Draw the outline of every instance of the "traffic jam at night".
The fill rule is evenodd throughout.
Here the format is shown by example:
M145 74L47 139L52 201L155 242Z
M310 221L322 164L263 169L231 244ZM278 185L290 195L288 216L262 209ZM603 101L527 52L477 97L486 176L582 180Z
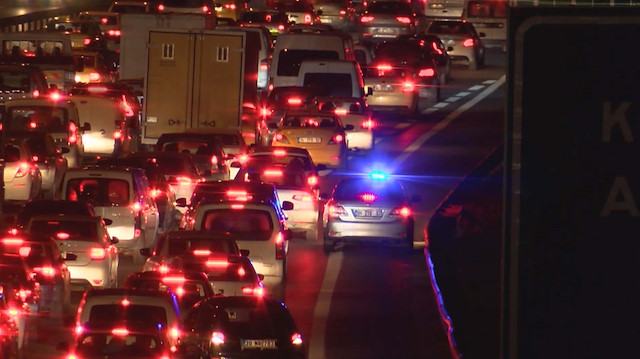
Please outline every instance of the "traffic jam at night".
M156 359L249 358L434 358L559 358L542 339L545 329L562 339L566 326L559 301L570 297L543 267L574 275L565 266L571 254L562 251L558 231L571 238L570 219L544 219L563 205L542 190L569 189L570 172L591 161L563 163L553 142L562 135L544 133L535 144L526 118L538 115L533 122L562 121L588 112L567 107L561 120L540 102L566 106L557 99L566 81L551 90L544 68L523 60L524 55L541 57L536 39L551 34L531 23L556 24L554 9L533 1L475 0L65 0L31 1L9 0L0 6L0 127L3 184L0 217L0 359L152 358ZM625 113L629 109L622 94L589 113L604 114L604 143L633 139ZM614 181L601 213L614 217L620 212L638 213L622 174ZM554 39L573 52L561 60L577 58L579 43L599 43L567 31L576 41ZM548 73L572 79L584 66L565 72L555 63ZM552 184L531 174L534 168L552 178L569 178ZM578 22L600 16L586 9ZM529 100L549 90L555 98ZM602 80L599 87L608 89L615 81ZM576 101L588 102L572 87ZM547 309L560 321L546 320ZM576 131L571 123L560 131ZM546 168L540 157L555 164Z

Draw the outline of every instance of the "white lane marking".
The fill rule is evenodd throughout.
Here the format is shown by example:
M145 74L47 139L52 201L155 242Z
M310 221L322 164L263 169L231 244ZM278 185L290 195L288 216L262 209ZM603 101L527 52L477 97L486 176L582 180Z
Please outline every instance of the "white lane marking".
M506 76L503 75L500 79L473 98L456 109L430 130L419 137L400 154L394 161L393 168L398 168L400 164L406 160L413 152L420 148L423 144L440 131L448 126L453 121L466 111L493 92L497 90L506 80Z
M455 102L461 98L461 97L456 96L452 96L448 98L447 97L446 102L451 103Z
M312 329L309 348L309 359L325 359L325 336L327 324L327 320L330 310L331 304L331 300L337 280L338 275L343 262L343 251L339 251L330 254L327 262L323 281L318 294L318 298L314 309Z
M486 80L482 83L485 84L492 84L496 82L496 80Z
M476 91L484 88L486 86L480 85L475 85L471 87L467 90L473 91Z
M442 108L448 105L448 103L444 102L439 102L432 106L434 108Z
M424 114L428 114L438 111L438 109L436 108L427 108L429 109L425 109L422 113Z
M464 97L469 95L470 93L471 92L464 91L462 92L461 92L455 95L459 97Z

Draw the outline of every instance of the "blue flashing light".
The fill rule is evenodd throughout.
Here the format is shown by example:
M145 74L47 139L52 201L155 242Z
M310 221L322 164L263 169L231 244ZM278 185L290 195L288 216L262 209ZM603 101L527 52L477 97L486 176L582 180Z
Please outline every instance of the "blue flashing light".
M163 327L161 323L157 323L157 328L158 330L162 330L162 326Z
M386 180L388 176L385 172L379 171L374 171L370 173L370 178L373 180Z

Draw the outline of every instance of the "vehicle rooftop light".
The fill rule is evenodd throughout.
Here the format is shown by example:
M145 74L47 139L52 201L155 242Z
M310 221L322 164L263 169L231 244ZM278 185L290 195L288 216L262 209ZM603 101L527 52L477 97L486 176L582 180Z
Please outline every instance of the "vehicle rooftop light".
M373 180L386 180L388 177L389 176L385 173L381 171L372 171L370 174L370 178Z

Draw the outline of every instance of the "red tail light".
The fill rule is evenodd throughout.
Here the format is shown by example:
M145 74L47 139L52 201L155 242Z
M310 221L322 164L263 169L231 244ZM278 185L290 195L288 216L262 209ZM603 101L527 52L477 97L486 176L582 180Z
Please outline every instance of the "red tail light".
M285 157L287 153L288 152L284 149L280 148L281 149L276 149L273 151L273 155L276 157Z
M402 84L403 90L403 92L412 92L415 90L415 86L413 82L407 81Z
M474 40L471 38L467 38L469 39L465 39L462 44L465 47L473 47L474 45Z
M397 18L396 16L396 21L403 24L409 24L411 23L411 19L408 17L402 16L398 16Z
M294 345L299 346L297 345L302 345L303 342L301 334L297 333L294 333L291 337L291 343Z
M210 160L211 164L214 165L218 165L218 159L216 155L212 155L212 156Z
M262 71L268 71L269 67L268 63L263 60L262 60L260 64L259 70Z
M301 98L297 97L290 97L292 98L288 98L287 101L288 105L292 105L294 106L301 105L302 101Z
M184 186L188 186L192 184L192 179L187 177L183 177L181 176L176 179L179 185Z
M337 205L330 205L328 208L328 212L329 216L334 217L338 217L343 215L347 215L347 213L344 207Z
M100 81L101 77L101 75L99 73L95 72L91 72L89 75L89 81L93 81L96 82Z
M28 257L31 251L31 247L27 246L23 247L20 247L19 250L19 255L22 257Z
M196 249L191 252L195 255L193 256L207 256L211 255L211 251L207 249Z
M381 64L376 67L378 71L388 71L392 70L392 66L388 64Z
M281 231L276 235L275 240L275 249L276 259L280 260L285 258L285 242L284 235Z
M263 173L265 177L282 177L283 175L283 174L282 170L276 169L268 169L263 172Z
M162 282L166 284L183 284L186 282L186 278L183 276L167 276L162 279Z
M71 145L76 144L78 139L77 132L77 125L73 122L69 122L69 134L68 143Z
M32 92L32 97L34 98L38 98L40 95L40 93L37 89Z
M114 130L113 136L115 140L119 140L122 139L123 135L121 130L116 130L115 132Z
M110 332L115 336L127 336L129 333L128 329L124 328L115 328Z
M215 331L212 333L211 342L214 345L220 345L224 344L225 340L225 337L223 333L218 331Z
M411 209L405 206L406 207L401 207L393 209L390 213L390 215L402 216L402 217L406 218L410 216L412 214Z
M20 163L19 163L17 171L15 175L16 178L22 177L26 176L29 172L31 168L31 166L26 162L22 162Z
M343 108L338 108L336 109L335 109L334 113L339 116L343 116L347 114L348 113L347 109Z
M292 198L293 200L303 202L309 202L313 201L313 196L306 194L296 194L292 196Z
M307 182L309 186L313 187L317 185L318 185L319 181L318 177L314 175L307 177Z
M106 258L106 251L104 248L98 247L93 247L95 248L91 248L90 251L89 255L91 260L102 260Z
M283 31L285 30L285 26L283 24L279 24L281 25L278 25L278 29L279 31ZM273 88L269 89L272 90L272 89Z
M53 267L35 267L34 270L37 273L39 273L46 277L52 277L55 275L56 271Z
M165 10L165 6L163 4L159 4L157 7L158 11L163 11Z
M307 24L311 24L312 20L311 15L309 14L305 14L304 17L304 23Z
M163 195L164 192L160 189L154 189L156 188L152 189L149 192L150 197L154 198L154 199L159 197Z
M239 267L237 271L238 276L240 277L244 277L246 275L246 271L243 267Z
M256 287L250 286L244 286L246 287L242 287L242 292L243 294L259 296L260 297L264 296L264 287L260 286L254 286Z
M208 7L208 6L205 5L201 7L202 11L202 12L207 13L211 12L210 11Z
M57 101L61 99L62 97L60 93L56 91L52 91L49 96L52 101Z
M343 142L344 138L344 136L343 135L338 133L337 135L336 133L329 143L333 143L338 144Z
M171 327L169 334L172 339L177 340L179 339L180 335L180 331L178 328L174 327L172 329Z
M121 36L121 31L119 30L115 30L111 29L113 30L108 30L107 34L110 36L114 37L118 37Z
M437 43L433 41L431 45L433 50L440 55L444 54L443 53L443 51L439 48Z
M378 198L377 197L375 194L371 193L364 193L359 196L360 198L363 202L367 202L369 203L374 201Z
M346 15L346 10L339 10L339 14L342 15Z
M206 261L205 264L207 268L226 268L228 265L229 264L227 259L210 259Z
M103 24L107 24L108 22L108 18L104 17L102 18L101 19L101 23Z
M360 20L362 24L363 23L369 23L373 21L374 19L374 17L369 15L364 15L366 16L362 16Z
M421 77L433 77L435 74L435 70L431 68L420 69L418 76Z
M371 129L375 128L375 122L371 119L366 119L368 120L364 120L361 124L361 128L364 129Z
M260 113L262 117L266 117L272 114L272 110L267 108L261 108Z
M231 10L235 10L236 9L236 5L234 4L225 4L224 7Z
M140 202L136 202L131 205L131 208L136 214L141 212L142 208L142 206Z
M88 45L91 43L91 39L89 38L84 38L83 41L83 45L87 46Z
M24 242L24 240L20 238L5 238L1 240L3 244L9 246L21 246Z

